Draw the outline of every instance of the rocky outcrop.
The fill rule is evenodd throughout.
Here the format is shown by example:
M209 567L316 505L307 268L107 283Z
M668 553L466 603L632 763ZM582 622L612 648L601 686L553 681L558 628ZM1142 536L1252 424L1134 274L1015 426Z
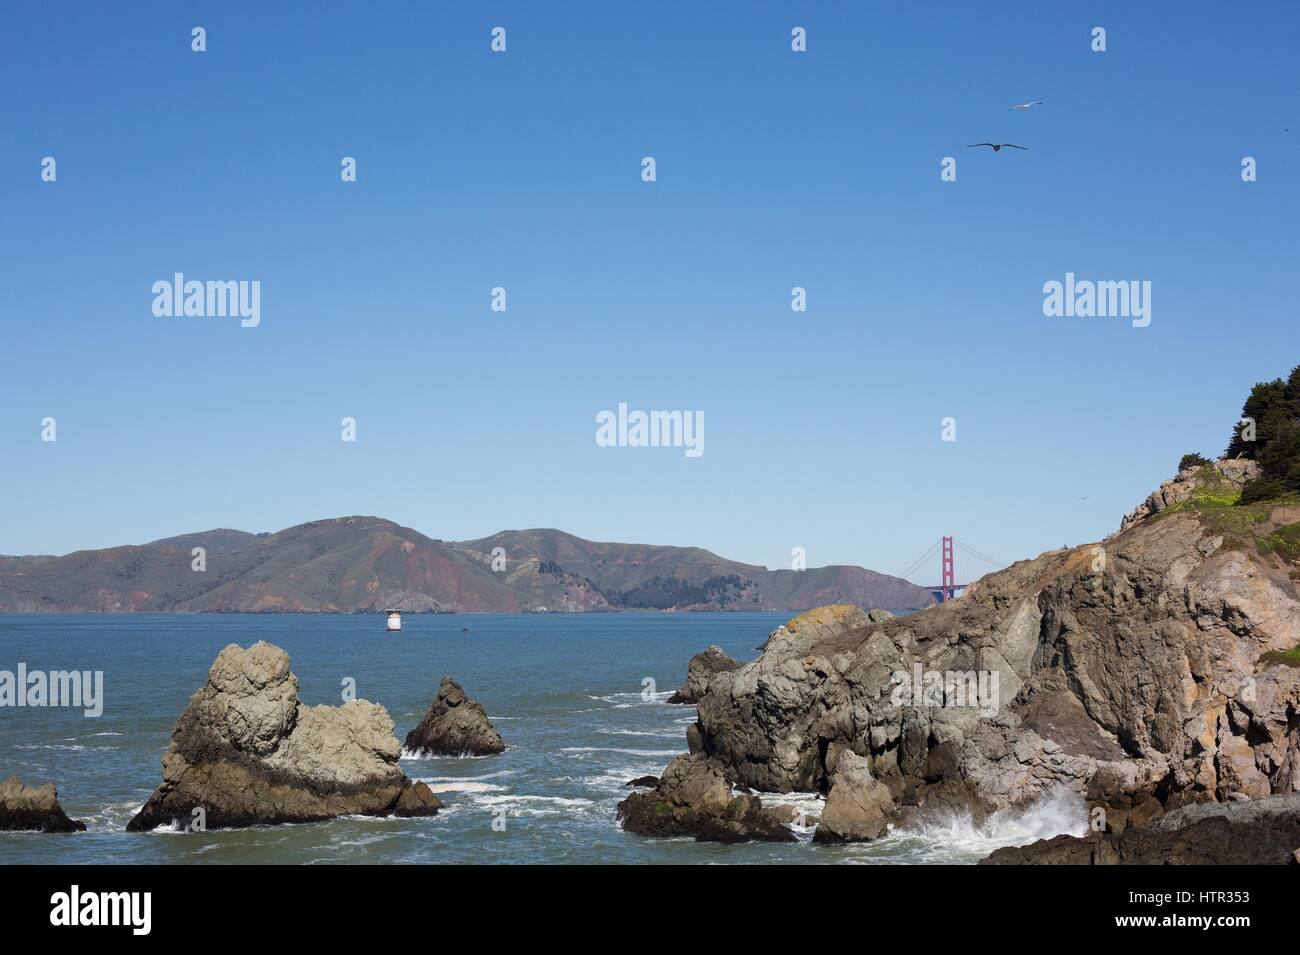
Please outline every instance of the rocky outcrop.
M70 819L59 804L55 785L51 782L41 786L25 786L17 776L11 776L0 784L0 831L38 831L46 833L64 833L85 831L86 827L83 822Z
M163 782L127 826L133 832L170 824L211 829L264 824L317 821L348 814L417 816L435 814L441 803L424 783L413 783L398 766L400 750L388 712L378 704L352 700L338 707L303 705L298 698L298 680L290 670L288 654L276 646L261 641L247 649L230 644L217 656L204 686L194 694L174 728L171 743L163 757Z
M728 656L720 647L714 645L693 656L689 664L686 683L666 701L671 704L696 704L707 688L710 679L714 674L738 669L741 664Z
M460 686L448 676L444 676L436 696L422 720L405 738L404 750L412 755L475 756L497 754L505 751L505 744L481 705L468 697Z
M812 609L800 614L772 632L764 643L756 649L765 650L774 644L780 644L795 650L800 645L810 645L819 639L859 627L891 619L895 616L887 610L877 609L866 611L854 604L834 604Z
M692 836L698 841L739 842L755 840L789 842L796 838L785 823L789 821L788 806L765 810L759 797L746 793L733 794L726 777L718 765L700 755L682 755L672 761L653 791L634 793L618 804L617 817L626 831L646 836L669 837Z
M1104 809L1112 829L1136 827L1189 803L1245 799L1300 791L1300 671L1294 666L1300 641L1300 565L1269 541L1290 539L1278 530L1300 522L1300 507L1283 504L1249 510L1195 500L1136 522L1103 542L1048 552L986 577L959 599L894 620L836 607L804 615L772 634L756 661L712 676L700 700L693 749L731 781L766 792L833 791L831 769L842 752L858 755L907 816L924 807L958 806L976 813L1028 805L1061 785ZM1244 479L1231 461L1215 472Z
M829 794L817 828L814 834L814 841L828 843L867 841L878 838L886 833L889 821L895 810L890 789L872 776L869 760L850 751L843 751L835 762Z
M1121 530L1148 517L1189 501L1197 491L1217 489L1222 493L1240 492L1248 482L1258 477L1261 470L1256 462L1248 459L1224 459L1209 464L1183 469L1174 479L1164 482L1140 505L1122 519Z
M1148 825L1123 831L1108 830L1079 837L1064 835L1023 846L998 849L983 864L1062 864L1087 865L1136 864L1206 864L1229 865L1294 864L1296 848L1300 846L1300 792L1248 801L1196 804L1174 810Z

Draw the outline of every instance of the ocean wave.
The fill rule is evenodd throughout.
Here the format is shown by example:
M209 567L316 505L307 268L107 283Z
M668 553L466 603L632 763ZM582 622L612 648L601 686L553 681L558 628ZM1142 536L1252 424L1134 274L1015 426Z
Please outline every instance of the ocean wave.
M635 756L656 757L681 755L683 751L679 749L659 750L642 750L625 748L581 746L583 747L564 747L559 752L576 753L600 753L604 752Z
M481 782L473 780L460 780L436 781L425 779L420 781L425 782L429 789L436 793L453 792L462 792L466 793L483 792L506 791L510 787L492 783Z
M422 751L413 751L403 747L401 752L400 759L417 761L436 760L468 760L487 759L501 754L472 755L468 754L456 756L440 754L426 753Z
M618 692L602 695L587 695L587 699L613 704L626 705L639 703L645 705L656 705L665 701L677 691L674 690L646 693L642 691Z
M894 830L889 838L901 841L913 839L926 844L913 847L923 857L917 861L969 861L985 857L997 848L1022 845L1063 834L1082 836L1088 833L1088 816L1084 796L1059 786L1032 804L1024 807L995 811L978 825L969 811L936 810L905 829Z
M642 737L671 738L677 739L682 737L683 733L679 730L663 731L646 731L619 729L600 728L596 732L606 735L612 735Z

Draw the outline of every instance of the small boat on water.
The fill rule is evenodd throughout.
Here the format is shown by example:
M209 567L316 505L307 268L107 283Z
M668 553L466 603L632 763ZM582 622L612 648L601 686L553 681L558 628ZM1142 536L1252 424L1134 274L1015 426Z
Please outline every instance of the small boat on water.
M390 609L385 611L387 618L386 630L389 632L396 632L402 630L401 617L399 610Z

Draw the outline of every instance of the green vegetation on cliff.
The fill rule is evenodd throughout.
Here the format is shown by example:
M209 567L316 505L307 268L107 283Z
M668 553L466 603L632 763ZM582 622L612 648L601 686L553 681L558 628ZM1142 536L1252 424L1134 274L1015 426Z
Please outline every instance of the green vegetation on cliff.
M1239 500L1243 504L1276 499L1300 492L1300 366L1296 366L1285 381L1281 378L1256 384L1244 403L1241 418L1234 427L1231 439L1224 457L1256 460L1260 467L1261 474L1245 487Z

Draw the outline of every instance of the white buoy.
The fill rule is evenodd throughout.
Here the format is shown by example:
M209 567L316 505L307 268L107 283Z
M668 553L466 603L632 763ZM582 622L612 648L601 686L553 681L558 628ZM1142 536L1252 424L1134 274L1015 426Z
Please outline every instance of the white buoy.
M387 631L392 632L400 631L402 627L400 611L395 610L387 610Z

